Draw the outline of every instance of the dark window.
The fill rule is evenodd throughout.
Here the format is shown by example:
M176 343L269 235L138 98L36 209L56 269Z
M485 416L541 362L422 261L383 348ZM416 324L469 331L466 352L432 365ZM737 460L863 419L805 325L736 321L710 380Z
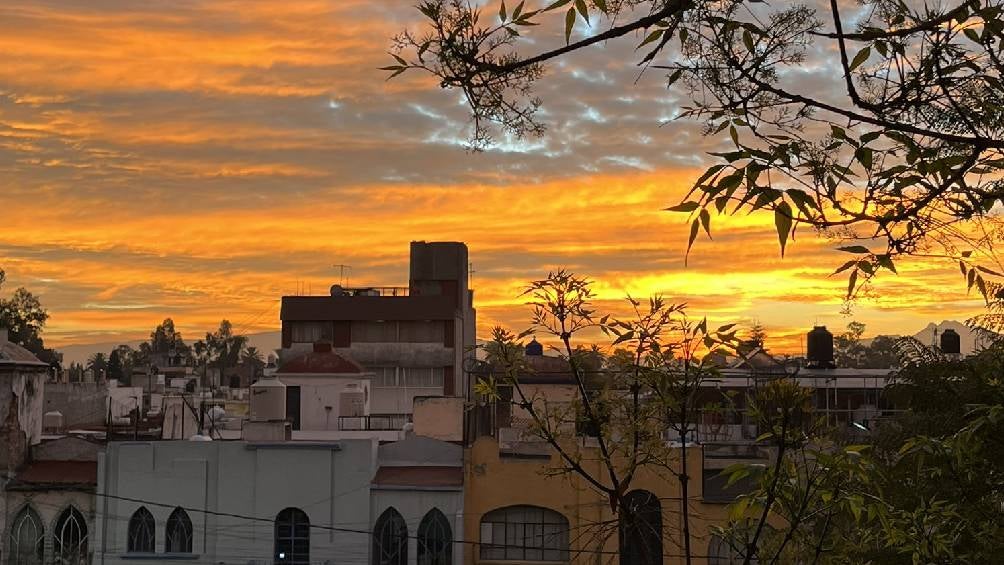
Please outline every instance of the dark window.
M165 551L169 553L192 553L192 546L193 530L192 523L186 511L179 507L174 510L168 519L166 526L165 535L166 544Z
M301 421L300 418L301 390L299 386L286 386L286 412L287 418L291 423L292 430L300 430Z
M663 560L661 504L656 496L648 491L636 490L628 493L624 499L620 515L620 565L660 565Z
M351 343L361 342L372 343L394 343L398 341L398 326L396 321L353 321L351 324Z
M63 511L56 522L53 540L54 559L57 564L68 565L81 565L88 562L88 533L84 516L75 508L71 506Z
M287 508L280 512L275 519L274 540L274 564L279 565L308 565L310 561L310 522L308 517L302 510L295 508Z
M44 540L44 530L40 516L29 506L25 506L17 516L12 523L10 531L8 564L13 565L39 565L43 562Z
M450 565L452 561L452 531L449 522L442 512L434 508L427 513L418 527L417 544L417 565Z
M401 515L393 508L388 508L377 520L373 530L372 559L372 565L407 565L408 559L408 535L406 523Z
M127 551L131 553L151 553L155 552L155 522L151 513L145 507L141 507L134 512L129 521L128 528Z
M703 469L702 499L706 502L712 502L731 503L741 494L752 492L756 486L757 477L751 476L743 477L731 485L728 485L729 475L723 473L723 469Z
M487 512L482 518L480 525L480 558L485 560L554 561L569 561L569 527L568 520L558 512L544 508L532 506L511 506Z

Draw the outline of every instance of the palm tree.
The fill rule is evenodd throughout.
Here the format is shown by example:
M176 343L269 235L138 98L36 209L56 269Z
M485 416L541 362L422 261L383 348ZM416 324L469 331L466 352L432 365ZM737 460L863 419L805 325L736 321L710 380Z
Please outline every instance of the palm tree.
M95 353L88 359L87 368L92 371L95 381L100 381L105 379L108 367L108 360L103 352L99 352Z

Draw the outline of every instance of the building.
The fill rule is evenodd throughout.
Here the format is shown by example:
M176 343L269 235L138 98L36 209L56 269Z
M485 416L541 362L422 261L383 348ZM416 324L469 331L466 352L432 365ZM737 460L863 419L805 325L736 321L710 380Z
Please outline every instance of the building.
M371 374L370 424L395 426L411 417L415 397L433 396L467 396L470 384L465 380L464 362L474 356L475 332L475 314L472 291L469 287L468 251L465 244L453 242L411 242L410 274L408 287L381 287L349 288L333 285L329 296L286 296L281 299L282 347L280 355L284 363L297 355L312 351L316 343L330 344L334 352L360 364Z
M210 441L122 442L110 444L99 460L97 523L91 545L95 562L141 563L156 559L196 563L233 563L306 565L312 563L460 565L461 553L452 549L463 537L462 447L415 436L380 447L375 439L355 439L332 442L286 441Z
M4 486L3 499L3 519L0 524L6 523L3 549L9 563L28 564L56 563L82 565L92 562L98 454L104 444L83 438L66 436L32 446L30 461L17 471Z
M43 429L44 399L44 387L49 371L49 365L41 361L26 349L8 340L8 330L0 328L0 471L12 472L21 466L26 459L30 447L41 441Z

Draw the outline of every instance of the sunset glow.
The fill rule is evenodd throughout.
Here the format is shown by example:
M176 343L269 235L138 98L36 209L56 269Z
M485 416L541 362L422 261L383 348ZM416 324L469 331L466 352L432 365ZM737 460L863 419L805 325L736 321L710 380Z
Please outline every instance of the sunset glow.
M661 211L684 195L719 140L700 137L700 124L672 129L659 126L681 103L655 74L635 84L630 45L597 47L557 65L541 91L551 129L542 139L506 140L483 154L465 152L466 112L455 92L444 92L419 74L387 82L382 71L391 35L416 22L411 0L186 1L177 2L6 0L0 7L0 180L0 266L8 275L3 294L21 285L38 294L52 315L44 335L51 346L143 338L164 317L172 317L184 335L198 337L226 317L243 333L277 330L279 297L300 292L324 293L340 276L336 264L350 265L351 284L402 285L407 282L409 240L464 240L470 249L480 334L499 323L522 330L530 317L518 293L525 283L562 266L593 279L601 308L622 311L621 297L661 294L718 323L761 321L777 352L800 350L800 336L817 321L839 329L852 319L843 314L846 278L828 275L847 258L827 238L801 231L781 259L771 216L715 217L710 242L702 234L686 264L687 215ZM899 276L885 273L851 309L870 333L915 333L932 321L968 318L982 307L949 264L919 259L899 266Z

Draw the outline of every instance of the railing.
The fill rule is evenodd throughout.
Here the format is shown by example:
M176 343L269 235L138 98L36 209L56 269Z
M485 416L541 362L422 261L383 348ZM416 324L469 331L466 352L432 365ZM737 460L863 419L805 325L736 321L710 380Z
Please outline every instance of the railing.
M412 421L412 414L382 414L380 415L358 416L340 416L338 423L339 430L344 431L387 431L400 430L408 423Z
M380 286L378 287L343 287L341 296L410 296L410 288L397 286Z

